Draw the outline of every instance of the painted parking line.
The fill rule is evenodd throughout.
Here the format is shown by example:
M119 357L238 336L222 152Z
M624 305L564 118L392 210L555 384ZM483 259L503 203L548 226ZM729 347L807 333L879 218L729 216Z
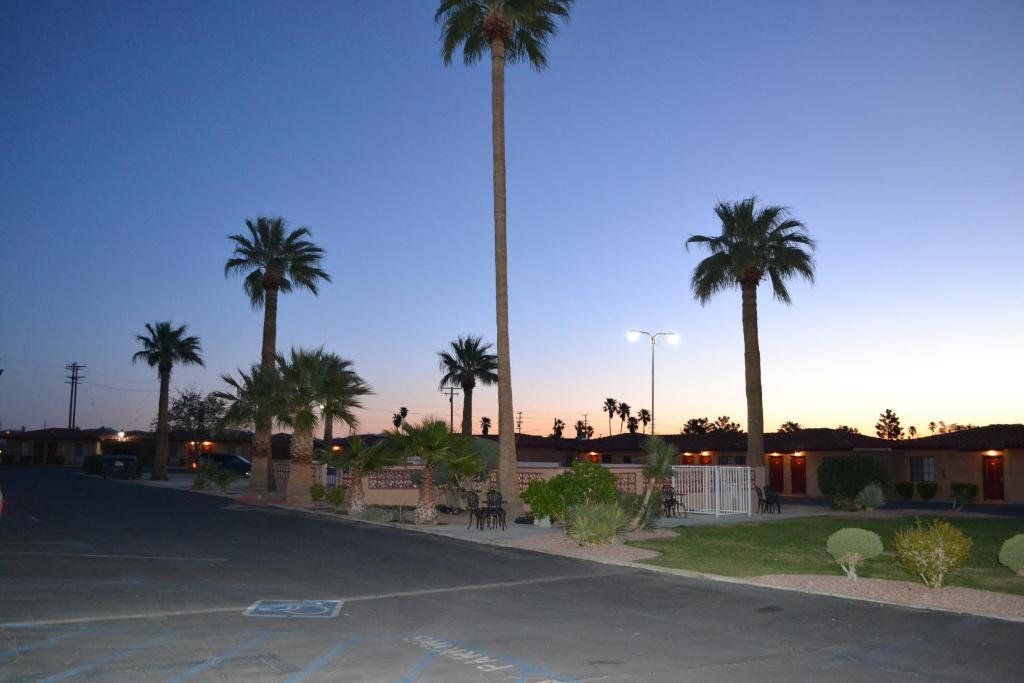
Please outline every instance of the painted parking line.
M222 654L208 659L177 676L168 679L167 683L181 683L202 672L217 666L237 655L262 643L267 640L268 634L261 634L261 635L248 641L242 643L226 651Z
M37 641L0 652L0 659L33 651L75 636L87 631L87 629L81 628L75 630L45 639Z
M219 562L227 562L228 558L205 558L170 556L152 556L138 555L104 554L61 553L20 551L0 551L0 558L10 556L66 557L93 559L145 560L170 561Z
M406 677L402 679L401 683L414 683L435 658L440 654L434 650L426 654L409 673Z
M314 674L323 668L352 646L361 640L360 636L354 635L347 641L337 646L322 656L314 660L302 670L287 679L285 683L301 683Z
M74 668L66 670L43 679L40 683L55 683L95 669L105 664L121 659L139 651L147 649L167 640L178 637L179 633L173 632L156 637L110 655L99 658Z

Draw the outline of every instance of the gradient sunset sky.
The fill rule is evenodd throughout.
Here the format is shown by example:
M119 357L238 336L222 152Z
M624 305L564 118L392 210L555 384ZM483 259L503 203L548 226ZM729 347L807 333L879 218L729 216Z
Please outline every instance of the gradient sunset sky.
M928 420L986 423L1024 421L1024 228L1020 214L1024 188L1024 2L707 2L582 0L550 48L550 68L541 75L517 65L506 74L513 389L525 432L546 434L556 416L570 424L588 414L599 435L609 430L600 408L606 395L649 408L649 346L626 341L628 328L678 331L682 343L658 348L658 432L676 432L687 417L729 415L746 425L739 292L726 293L702 309L688 293L688 277L702 253L683 249L689 234L718 232L712 205L756 194L766 202L790 206L819 241L817 285L795 284L791 308L773 302L762 287L760 314L766 429L792 419L808 426L856 425L867 433L885 407L925 432ZM239 279L223 278L229 233L239 232L246 217L277 215L311 228L335 280L317 297L302 292L281 298L278 347L323 345L350 359L376 392L361 415L364 431L380 431L402 404L413 413L448 415L447 399L438 392L437 351L458 334L494 335L488 66L442 66L433 2L53 2L8 0L0 5L0 54L6 102L0 113L1 298L0 419L4 428L66 425L65 363L88 364L79 398L78 425L146 428L156 411L156 372L129 362L145 322L172 319L201 337L208 367L175 369L173 387L222 388L218 376L258 358L262 314L249 308ZM495 388L478 389L474 414L497 418Z

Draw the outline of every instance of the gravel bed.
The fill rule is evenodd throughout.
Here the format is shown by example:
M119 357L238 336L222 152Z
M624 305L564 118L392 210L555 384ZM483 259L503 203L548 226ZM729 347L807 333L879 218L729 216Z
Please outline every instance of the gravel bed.
M502 545L584 559L612 562L630 562L657 557L658 552L626 545L622 543L580 546L578 542L561 533L550 533L503 542ZM631 532L626 535L625 540L630 541L672 537L677 534L665 528L649 531Z
M1024 619L1024 596L951 586L938 589L932 589L917 583L879 579L861 578L853 581L843 576L809 575L770 575L750 578L751 583L768 586L792 588L836 595L875 600L893 604L922 608L937 608L956 612L1016 619Z

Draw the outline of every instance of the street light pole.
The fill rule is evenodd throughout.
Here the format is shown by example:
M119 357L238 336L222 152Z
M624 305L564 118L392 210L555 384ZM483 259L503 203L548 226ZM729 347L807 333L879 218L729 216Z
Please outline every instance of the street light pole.
M679 336L674 332L662 332L652 333L641 330L630 330L627 334L627 338L632 342L637 341L642 334L649 338L651 347L651 435L655 435L655 349L658 337L664 336L667 342L674 345L678 342Z

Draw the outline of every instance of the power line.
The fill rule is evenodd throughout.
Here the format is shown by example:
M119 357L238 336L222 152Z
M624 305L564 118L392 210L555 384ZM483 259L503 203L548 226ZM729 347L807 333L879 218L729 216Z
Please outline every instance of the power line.
M73 361L72 363L64 367L71 372L65 383L70 385L69 409L68 420L68 429L74 429L76 421L77 399L77 391L78 385L84 377L80 373L86 366Z
M442 389L441 393L445 394L449 397L450 409L450 431L454 432L454 396L459 393L458 389L453 386L451 386L446 389Z

